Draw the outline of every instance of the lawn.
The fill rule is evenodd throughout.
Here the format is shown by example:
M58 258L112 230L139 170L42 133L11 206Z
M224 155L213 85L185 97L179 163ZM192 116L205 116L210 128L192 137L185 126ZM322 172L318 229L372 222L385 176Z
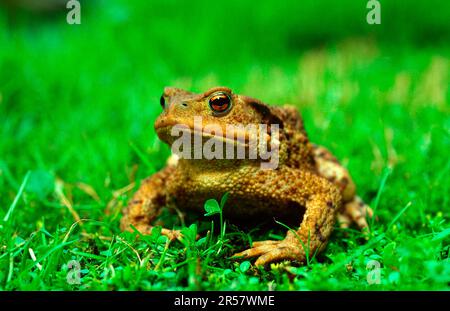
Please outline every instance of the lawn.
M82 24L69 26L65 21L65 10L49 13L11 12L0 6L0 290L399 290L450 290L449 242L450 238L450 104L450 36L448 6L440 9L437 1L426 2L433 10L422 16L427 6L418 0L416 5L383 4L383 24L369 27L365 22L366 5L357 6L355 1L342 1L347 7L326 0L318 6L313 0L274 5L272 1L262 1L258 7L236 1L218 2L199 1L189 5L168 1L137 1L134 5L118 0L82 4ZM219 218L189 214L184 225L176 214L162 213L163 221L184 230L185 240L170 243L155 230L151 236L120 232L119 227L121 212L142 179L164 167L170 149L158 140L152 124L160 112L159 98L166 84L200 92L215 85L229 86L238 93L258 98L267 103L296 105L303 115L310 140L328 147L351 172L361 197L373 207L377 219L371 222L371 233L367 239L356 229L335 230L325 251L303 266L281 263L262 269L229 258L233 253L248 248L249 240L282 238L284 228L274 222L271 233L256 229L249 232L227 225L224 237L220 235Z

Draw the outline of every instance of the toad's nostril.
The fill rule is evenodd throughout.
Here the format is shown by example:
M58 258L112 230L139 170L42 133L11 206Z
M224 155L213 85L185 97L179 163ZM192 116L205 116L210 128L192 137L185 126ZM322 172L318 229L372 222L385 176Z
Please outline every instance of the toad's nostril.
M181 105L185 107L188 107L188 104L186 102L182 102Z

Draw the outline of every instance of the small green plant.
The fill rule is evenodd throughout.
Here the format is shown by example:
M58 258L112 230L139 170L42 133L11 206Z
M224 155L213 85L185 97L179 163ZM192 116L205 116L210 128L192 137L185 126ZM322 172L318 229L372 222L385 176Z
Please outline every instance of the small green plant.
M227 192L221 197L220 203L214 199L210 199L205 202L204 207L206 212L203 216L213 216L219 213L220 221L220 234L219 238L217 242L218 248L217 255L221 252L223 246L226 242L225 238L226 224L223 220L223 209L227 200L229 193ZM213 232L214 222L212 222L211 237Z

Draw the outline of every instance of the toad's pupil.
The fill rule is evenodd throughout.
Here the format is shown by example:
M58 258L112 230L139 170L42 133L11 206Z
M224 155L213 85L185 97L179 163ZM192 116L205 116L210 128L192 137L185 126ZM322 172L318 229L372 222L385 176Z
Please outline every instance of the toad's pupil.
M213 110L218 112L222 112L228 109L230 105L230 100L228 96L224 95L216 95L210 99L210 105Z
M165 108L165 100L164 96L161 96L160 101L160 105L161 105L164 110Z

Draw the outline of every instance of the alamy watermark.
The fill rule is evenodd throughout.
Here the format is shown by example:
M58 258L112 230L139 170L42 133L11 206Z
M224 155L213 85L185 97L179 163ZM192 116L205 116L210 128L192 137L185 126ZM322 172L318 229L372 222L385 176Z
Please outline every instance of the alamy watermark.
M80 263L76 260L72 260L68 262L67 266L69 270L66 277L67 283L71 285L77 285L81 284L81 267Z
M367 3L366 8L370 10L367 14L366 19L367 23L370 25L377 25L381 24L381 5L379 1L375 0L369 0Z
M193 129L186 124L176 124L171 129L170 135L173 137L178 137L171 145L172 152L181 158L186 159L205 159L209 160L216 159L240 159L261 160L260 165L261 169L277 169L279 162L279 151L280 147L279 134L279 124L251 124L247 125L237 124L227 124L225 130L218 124L207 124L203 127L203 121L201 116L195 116Z
M66 5L66 8L69 10L66 16L66 20L69 25L77 25L81 24L81 5L79 1L75 0L69 0Z
M370 271L367 274L367 283L370 285L377 284L381 284L381 265L379 261L375 260L371 260L366 264L366 269Z
M77 25L81 24L81 3L77 0L68 0L66 6L66 8L69 10L67 14L66 19L67 23L71 25ZM366 8L370 10L366 16L366 20L368 24L373 25L377 25L381 24L381 3L377 0L369 0L367 3Z

